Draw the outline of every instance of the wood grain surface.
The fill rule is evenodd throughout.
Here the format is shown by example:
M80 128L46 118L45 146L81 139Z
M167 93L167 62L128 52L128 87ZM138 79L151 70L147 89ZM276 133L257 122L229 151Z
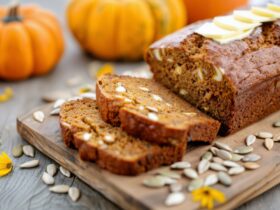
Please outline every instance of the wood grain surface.
M63 58L56 68L55 71L44 77L33 78L26 81L14 83L0 81L0 92L4 87L9 86L14 89L15 95L11 101L4 103L0 103L0 151L6 151L9 155L14 145L21 143L28 144L18 136L16 129L16 118L43 103L41 99L43 94L54 90L67 89L66 80L77 75L81 76L85 82L90 82L88 71L88 66L93 59L86 56L80 51L78 46L68 31L65 21L65 8L68 0L36 0L22 0L23 3L35 2L44 7L48 8L57 14L62 25L66 41L66 51ZM17 165L30 159L26 157L22 157L18 159L13 158L15 167L12 173L7 176L0 179L0 210L11 210L16 209L23 210L27 209L54 210L60 210L64 209L75 210L93 209L100 210L117 210L121 208L111 202L99 193L77 178L66 178L59 174L56 177L56 183L66 183L81 188L83 194L78 203L73 203L66 195L58 195L50 193L47 188L42 182L40 178L47 164L55 162L38 151L36 151L36 158L40 160L40 167L33 170L19 170ZM278 210L280 205L280 187L277 186L250 202L243 205L239 210L263 210ZM117 63L116 66L119 72L137 68L143 63L133 63L131 64ZM9 0L0 0L0 5L7 5ZM275 183L267 183L267 187ZM133 202L130 207L133 208Z

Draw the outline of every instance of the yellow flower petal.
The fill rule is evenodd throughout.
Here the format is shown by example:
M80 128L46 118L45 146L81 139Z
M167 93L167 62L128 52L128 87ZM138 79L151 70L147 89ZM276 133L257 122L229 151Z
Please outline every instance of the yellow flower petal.
M96 78L98 78L105 74L112 74L114 73L114 69L113 65L109 64L107 64L103 65L101 68L100 67L96 73Z
M4 152L2 152L0 156L0 176L4 176L9 173L11 172L13 166L12 165L12 161L8 155Z
M214 205L214 201L212 197L209 196L208 199L207 208L209 209L213 209Z
M0 177L4 176L10 173L12 169L12 167L8 168L0 170Z
M211 189L210 193L212 197L214 200L220 202L218 203L223 203L227 200L226 199L223 193L215 189Z
M0 164L7 164L12 163L12 161L8 155L4 152L2 152L0 156Z
M5 102L12 98L13 94L13 90L10 88L8 87L4 89L3 93L0 94L0 102Z

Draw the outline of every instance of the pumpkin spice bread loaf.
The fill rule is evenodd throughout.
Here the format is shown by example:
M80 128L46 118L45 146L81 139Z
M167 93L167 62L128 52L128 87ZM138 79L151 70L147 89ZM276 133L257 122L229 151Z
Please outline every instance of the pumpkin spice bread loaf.
M212 119L199 111L188 103L181 99L165 87L153 80L126 76L105 75L97 81L96 95L97 97L97 103L103 120L115 126L121 126L123 130L132 135L158 144L175 144L189 140L210 142L215 139L220 126L219 122Z
M114 173L124 175L135 175L163 165L168 165L181 160L186 151L186 142L181 142L171 146L161 146L138 139L130 136L119 128L106 123L101 119L97 105L94 99L85 98L84 99L66 102L61 108L60 115L60 124L64 141L67 146L71 146L77 148L79 151L80 157L85 160L95 161L99 166Z
M186 100L222 123L221 134L227 134L238 130L249 124L254 122L264 117L280 108L280 19L273 22L265 23L258 27L247 37L241 40L231 42L227 44L220 44L211 39L202 36L193 32L202 24L198 23L189 26L153 44L147 52L146 59L154 75L155 80L159 82L181 96Z

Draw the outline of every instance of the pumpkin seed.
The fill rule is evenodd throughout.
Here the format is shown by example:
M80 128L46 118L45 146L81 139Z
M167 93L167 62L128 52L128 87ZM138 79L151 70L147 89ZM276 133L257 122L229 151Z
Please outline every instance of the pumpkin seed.
M169 185L177 183L177 180L166 176L159 175L155 176L157 177L164 180L165 184L165 185Z
M178 205L184 202L186 198L184 194L181 192L174 192L170 194L169 194L165 201L165 205L168 206L173 206Z
M54 186L49 188L49 191L56 193L62 194L67 193L68 193L69 189L69 186L67 185L56 185Z
M270 151L270 149L271 151L274 145L274 143L273 139L267 138L266 137L264 144L264 145L266 148L266 149Z
M55 115L59 115L60 111L60 108L59 108L52 110L50 113L50 115L54 116Z
M196 179L190 182L188 186L188 191L191 192L194 190L198 189L198 188L202 187L204 182L203 179L197 178L199 179Z
M56 100L53 106L53 109L58 109L67 101L64 99L59 99L57 100Z
M68 191L68 194L72 201L75 202L79 200L77 199L79 199L81 194L79 189L75 187L70 187Z
M274 138L274 142L280 142L280 135Z
M239 167L242 166L237 163L233 161L225 161L224 160L223 165L230 168L237 167Z
M253 147L249 146L241 146L237 148L234 150L234 153L241 154L247 154L253 151Z
M183 190L183 185L179 183L173 183L175 184L171 184L170 187L169 186L171 192L179 192Z
M197 173L194 169L190 168L188 168L184 170L184 175L189 178L192 179L197 179L198 178L198 174Z
M198 167L198 173L201 174L205 172L209 169L210 166L210 162L208 160L204 159L203 159L199 162Z
M255 143L256 139L256 136L252 135L250 135L246 137L246 145L249 146Z
M148 112L148 117L149 119L154 121L158 121L159 119L157 115L157 114L150 112L149 114Z
M273 124L274 127L280 127L280 120L279 120L275 122Z
M47 185L53 185L55 181L53 177L47 173L45 172L44 171L42 178L43 182Z
M235 175L243 173L245 170L245 168L241 166L240 167L236 167L229 169L228 174L231 175Z
M211 152L207 151L207 152L203 154L202 159L205 159L209 161L213 158L213 154Z
M218 175L219 182L226 186L228 186L232 185L232 179L227 173L223 172L219 172Z
M238 154L232 153L232 161L233 161L237 162L241 160L244 156Z
M260 167L260 165L254 162L247 162L242 165L247 169L252 170L254 170Z
M212 161L216 163L223 163L224 160L218 157L213 157Z
M37 111L33 113L33 118L37 121L41 123L44 121L45 116L43 112L41 111Z
M57 168L55 164L49 164L47 167L46 172L47 170L47 172L50 176L54 176L57 172Z
M39 160L30 160L32 161L28 161L26 162L21 164L19 167L23 169L27 169L37 167L39 164Z
M212 174L208 175L205 179L204 184L206 186L211 186L216 184L217 182L218 184L218 178L216 174Z
M210 147L210 149L209 149L212 153L213 155L217 155L217 152L219 149L215 147Z
M232 148L228 145L224 143L220 142L215 142L215 144L214 144L217 148L231 152L232 150Z
M269 138L273 138L273 134L269 132L262 131L258 133L257 132L257 137L263 139Z
M164 186L165 184L165 179L163 179L158 176L157 177L153 177L146 179L143 181L143 185L147 186L145 187L155 188L159 188Z
M244 156L242 159L242 161L247 162L253 162L257 161L261 159L261 156L257 154L251 154Z
M23 149L23 153L27 156L32 157L34 157L35 153L35 152L34 148L30 145L24 145L22 149Z
M224 166L219 163L210 163L210 169L214 170L215 171L227 171L227 170Z
M217 156L225 160L231 160L232 158L232 154L229 152L225 150L220 149L220 150L217 151Z
M61 166L60 165L59 169L61 173L62 174L67 177L71 177L71 172L65 168Z
M180 162L177 162L171 165L171 169L181 169L190 168L191 166L192 165L188 162L184 161Z
M23 146L20 144L16 145L15 147L13 147L12 151L13 157L17 158L22 156L23 154Z
M158 174L163 176L175 179L180 179L181 177L181 175L174 172L165 171L162 171L158 172Z

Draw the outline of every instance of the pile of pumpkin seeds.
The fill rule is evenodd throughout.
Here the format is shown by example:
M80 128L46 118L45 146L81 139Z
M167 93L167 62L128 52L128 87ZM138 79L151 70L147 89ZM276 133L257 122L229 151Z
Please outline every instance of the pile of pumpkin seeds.
M152 188L160 188L168 185L170 192L165 201L165 206L172 206L182 204L186 198L185 192L190 192L204 186L212 186L219 183L229 188L233 183L232 176L236 176L246 172L246 171L259 169L260 165L258 163L262 156L254 152L254 144L258 139L263 140L264 149L271 151L275 142L280 142L280 135L275 137L271 132L261 131L254 135L253 134L249 135L245 138L245 144L234 148L227 144L219 141L214 142L204 154L200 158L198 165L192 167L191 163L185 161L177 162L171 165L169 170L161 171L151 177L144 180L142 185ZM182 176L186 177L190 181L185 184L178 183ZM272 124L275 127L280 127L280 120Z

